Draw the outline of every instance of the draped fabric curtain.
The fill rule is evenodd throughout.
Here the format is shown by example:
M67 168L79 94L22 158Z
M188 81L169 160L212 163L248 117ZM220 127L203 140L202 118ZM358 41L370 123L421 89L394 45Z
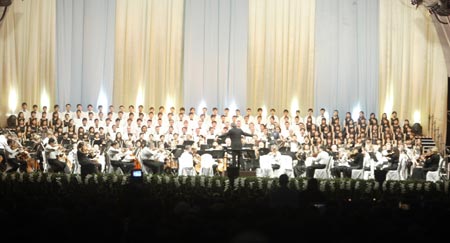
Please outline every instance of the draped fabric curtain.
M183 16L184 0L169 0L165 1L155 0L117 0L116 17L114 90L114 105L127 105L131 104L142 105L146 107L163 105L179 107L183 101L182 73L183 49Z
M288 108L292 112L299 108L303 111L313 106L314 98L314 43L315 21L315 1L307 0L249 0L249 44L247 98L248 105L254 108L263 107L267 109L274 108L280 113L282 108Z
M26 101L31 109L31 104L36 104L40 106L53 104L54 100L55 68L55 0L35 0L33 1L14 1L10 7L6 16L0 26L0 89L3 93L0 97L0 119L4 126L7 114L18 113L21 102Z
M112 101L112 87L114 71L114 47L115 25L115 0L57 0L56 5L57 13L56 17L57 55L57 90L56 95L58 103L63 106L67 103L71 103L73 107L79 103L83 105L91 104L95 106L100 104L105 106Z
M449 78L450 76L450 28L448 24L443 24L439 22L436 18L432 18L433 20L434 26L435 26L443 48L444 54L445 60L446 58L447 74ZM439 16L440 20L446 23L450 23L450 16Z
M380 109L380 113L385 112L390 115L392 111L397 111L399 118L408 119L412 122L421 124L425 134L433 135L434 131L429 131L430 117L436 120L436 127L440 128L442 134L446 134L447 94L447 71L442 48L430 15L425 8L418 8L412 7L409 0L380 0ZM445 142L445 135L435 139L439 143Z
M379 45L378 10L379 0L316 0L315 67L315 103L315 109L317 113L322 106L332 115L332 110L337 109L342 117L348 110L356 117L362 109L368 116L371 112L378 113L378 103Z
M183 72L184 94L184 106L193 107L200 109L206 106L210 108L216 107L220 110L226 107L238 107L245 109L246 101L247 59L248 26L248 0L185 0L184 37L184 68Z

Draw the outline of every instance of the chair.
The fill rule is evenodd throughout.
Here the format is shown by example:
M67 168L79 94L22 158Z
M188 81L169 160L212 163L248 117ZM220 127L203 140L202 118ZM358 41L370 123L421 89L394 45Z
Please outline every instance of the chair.
M80 164L78 162L76 150L72 150L69 154L69 156L72 160L71 159L72 163L72 174L79 174L81 173L80 168Z
M50 168L51 169L48 163L47 156L46 152L44 151L42 151L43 165L43 172L45 173L50 172Z
M438 165L438 169L435 171L428 171L426 175L426 181L429 181L434 182L438 181L442 179L441 171L444 163L444 159L445 158L441 157Z
M277 170L276 177L278 177L283 174L287 174L289 177L294 178L293 167L292 157L288 155L281 155L280 164L280 169Z
M259 157L259 168L256 169L256 176L259 177L273 177L274 175L274 173L271 164L271 156L267 155L263 155Z
M111 164L111 162L109 154L106 151L104 154L105 161L105 165L108 165L106 166L105 167L105 171L107 166L108 167L108 171L105 172L111 173L111 172L115 174L121 175L125 174L119 166L115 166Z
M321 169L315 169L314 171L314 175L313 177L317 179L329 179L331 178L331 174L330 172L331 166L333 163L331 162L333 158L330 156L325 168Z
M370 156L369 158L365 157L363 161L363 164L361 169L352 169L351 175L351 179L364 179L364 175L366 171L365 172L365 168L367 165L369 161L370 163Z
M402 163L399 161L398 165L396 170L389 170L386 175L386 181L395 180L401 180L400 176L400 172L402 167Z
M201 155L201 166L200 173L198 174L205 176L213 176L214 174L213 168L213 164L216 163L213 158L211 154L208 154L206 153Z
M149 168L148 170L148 167L143 163L142 154L141 152L137 157L140 164L141 164L141 168L143 172L145 175L150 174L152 174L152 172Z
M179 161L178 175L181 176L194 176L196 173L193 164L193 156L188 153L184 153L179 157L178 161Z

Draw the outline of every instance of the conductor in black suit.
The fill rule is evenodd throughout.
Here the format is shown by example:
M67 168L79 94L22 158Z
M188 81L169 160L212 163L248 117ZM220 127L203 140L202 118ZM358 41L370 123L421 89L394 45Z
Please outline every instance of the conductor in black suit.
M232 162L232 166L235 167L237 166L239 169L242 155L241 151L242 149L242 136L248 136L252 137L252 135L243 131L242 129L238 128L237 127L235 123L232 123L231 126L232 128L226 133L219 136L222 139L228 137L231 139Z

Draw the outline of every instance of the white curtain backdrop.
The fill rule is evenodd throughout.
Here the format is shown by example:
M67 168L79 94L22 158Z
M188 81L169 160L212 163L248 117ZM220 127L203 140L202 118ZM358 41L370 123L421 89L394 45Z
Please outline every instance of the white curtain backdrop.
M361 109L368 115L374 111L378 116L378 88L379 66L379 30L378 26L379 6L379 0L316 0L315 78L315 112L324 107L331 114L333 109L338 109L342 118L348 110L356 117Z
M183 88L185 106L199 108L206 106L210 109L215 106L220 110L226 107L245 109L246 103L247 57L248 29L248 0L185 0L184 61Z
M114 56L115 22L116 0L57 0L56 6L57 66L57 103L61 106L67 103L71 103L73 108L77 103L81 103L85 108L89 103L95 106L101 104L105 106L112 102L112 87L114 71Z

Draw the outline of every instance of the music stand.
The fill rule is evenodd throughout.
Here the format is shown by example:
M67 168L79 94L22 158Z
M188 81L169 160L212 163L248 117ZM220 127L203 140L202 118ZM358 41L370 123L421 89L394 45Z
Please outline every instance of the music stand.
M177 145L177 149L176 149L172 152L175 159L178 159L181 155L183 152L183 148L179 148Z
M194 143L194 141L192 140L186 140L183 142L183 146L185 147L188 146L192 146Z
M242 152L243 157L244 155L249 159L256 159L256 155L254 150L252 149L243 149Z
M223 150L202 150L198 151L198 154L202 155L203 154L211 154L212 157L216 159L219 159L224 157L225 151Z
M207 144L203 144L201 145L200 146L200 150L206 150L210 148L211 147Z
M252 149L254 145L254 144L247 143L243 145L243 149Z

